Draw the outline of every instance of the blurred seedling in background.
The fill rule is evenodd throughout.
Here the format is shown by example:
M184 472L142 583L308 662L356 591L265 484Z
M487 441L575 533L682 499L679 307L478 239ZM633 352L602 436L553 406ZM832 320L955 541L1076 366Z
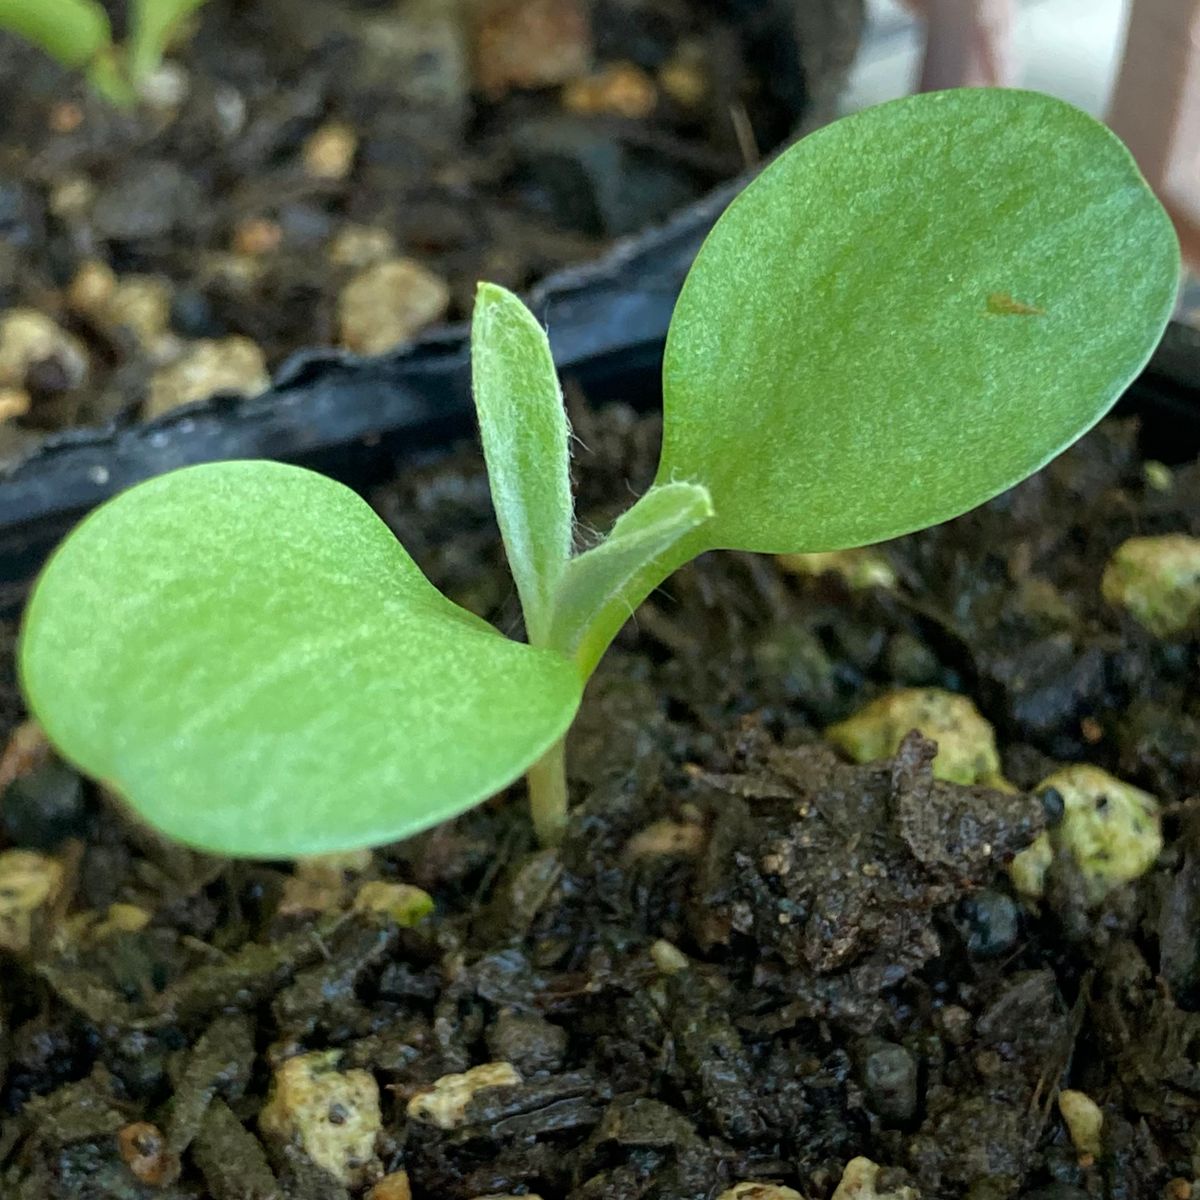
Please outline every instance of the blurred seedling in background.
M130 0L128 7L128 35L122 43L117 44L106 8L97 0L0 0L0 30L10 30L36 45L67 68L81 70L95 91L117 106L127 107L136 101L140 88L161 63L162 55L182 23L205 0Z

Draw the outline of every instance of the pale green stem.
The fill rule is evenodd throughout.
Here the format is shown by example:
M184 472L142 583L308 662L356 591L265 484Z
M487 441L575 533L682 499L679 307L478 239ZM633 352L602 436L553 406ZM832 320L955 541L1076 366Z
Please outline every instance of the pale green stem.
M543 845L554 846L561 843L566 828L568 805L564 738L555 743L547 753L526 772L532 821L539 840Z
M119 65L117 51L111 47L107 47L96 55L87 69L87 78L94 90L116 108L129 108L136 102L136 92Z
M615 527L605 548L572 560L558 589L548 631L529 638L532 644L555 650L575 662L585 685L612 639L640 603L674 571L707 547L699 530L711 514L707 493L693 487L688 492L676 487L671 493L646 494ZM566 828L568 799L564 744L561 740L527 772L532 819L540 841L547 845L559 844Z

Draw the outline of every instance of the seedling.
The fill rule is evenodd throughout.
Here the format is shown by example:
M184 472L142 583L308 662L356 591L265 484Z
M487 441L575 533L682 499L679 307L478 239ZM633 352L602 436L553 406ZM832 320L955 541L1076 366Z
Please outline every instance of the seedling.
M130 0L129 37L123 45L116 45L107 11L98 0L0 0L0 29L9 29L36 45L68 68L83 70L94 89L117 106L132 105L142 84L158 65L164 50L181 22L205 0Z
M568 809L562 745L588 679L628 615L679 566L706 550L823 551L877 542L959 515L1037 470L1096 422L1144 364L1172 311L1179 253L1170 223L1117 139L1070 105L1030 92L966 90L908 98L845 119L798 142L734 200L702 248L675 308L663 366L665 432L657 479L596 546L578 552L573 528L568 429L546 335L519 299L495 285L480 286L472 335L475 398L496 513L525 616L529 644L515 642L438 593L368 505L334 481L291 466L249 460L188 467L136 486L95 511L58 549L37 585L26 612L19 662L30 707L63 754L121 794L146 820L187 843L228 854L286 856L357 847L411 834L468 809L528 772L534 822L546 842L559 838Z

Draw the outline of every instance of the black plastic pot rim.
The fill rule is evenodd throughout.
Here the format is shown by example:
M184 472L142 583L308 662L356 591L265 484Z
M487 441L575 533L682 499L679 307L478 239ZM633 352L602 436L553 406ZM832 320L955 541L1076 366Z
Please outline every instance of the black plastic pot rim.
M91 508L132 484L177 467L221 459L261 457L311 464L360 487L374 482L367 461L390 461L396 452L439 445L471 428L468 327L460 324L441 327L380 357L363 358L335 350L301 351L282 366L269 389L254 398L215 396L144 423L130 421L54 434L26 457L0 472L0 604L11 610L58 539ZM749 175L720 187L661 226L620 242L598 261L558 273L534 289L527 300L546 325L559 369L596 397L656 391L663 346L677 295L704 237ZM1166 429L1159 456L1179 459L1200 451L1200 331L1173 323L1145 373L1131 391L1134 407Z

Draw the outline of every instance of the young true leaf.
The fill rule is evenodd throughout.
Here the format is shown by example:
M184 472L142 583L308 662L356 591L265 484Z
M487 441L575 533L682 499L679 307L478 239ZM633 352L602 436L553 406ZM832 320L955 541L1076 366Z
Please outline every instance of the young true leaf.
M1146 361L1171 311L1178 282L1178 248L1169 221L1116 136L1083 113L1046 95L990 89L918 95L845 118L801 140L735 199L698 254L674 314L664 364L665 430L659 480L692 479L709 487L716 515L703 531L706 547L779 552L835 549L882 540L955 516L1029 475L1096 423Z
M482 284L478 290L472 328L472 359L474 395L494 505L511 570L519 592L530 642L543 645L549 630L555 593L571 553L573 509L569 472L569 432L555 368L545 331L517 296L496 285Z
M714 510L707 489L696 484L676 483L654 486L616 522L606 540L570 561L555 599L554 620L548 644L576 660L584 679L590 676L610 642L638 604L671 570L662 562L691 534L711 518ZM682 561L692 556L685 552Z
M64 754L122 794L146 820L186 843L222 853L287 856L367 845L412 833L462 811L515 779L562 736L576 710L581 686L576 669L560 655L514 643L439 594L368 506L341 485L308 471L267 462L231 462L178 470L122 494L88 518L58 551L40 579L27 610L21 649L23 682L32 711Z

